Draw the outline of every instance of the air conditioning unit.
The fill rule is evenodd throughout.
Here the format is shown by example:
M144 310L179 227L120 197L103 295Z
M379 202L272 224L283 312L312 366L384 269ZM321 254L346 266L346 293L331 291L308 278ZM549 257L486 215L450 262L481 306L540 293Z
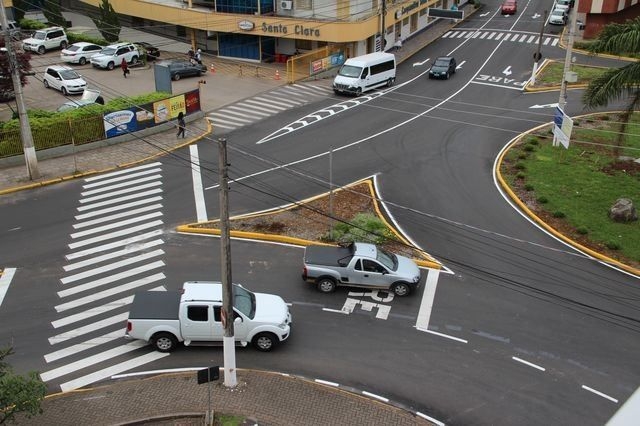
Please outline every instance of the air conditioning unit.
M289 0L282 0L280 4L280 8L284 10L291 10L293 5L293 1Z

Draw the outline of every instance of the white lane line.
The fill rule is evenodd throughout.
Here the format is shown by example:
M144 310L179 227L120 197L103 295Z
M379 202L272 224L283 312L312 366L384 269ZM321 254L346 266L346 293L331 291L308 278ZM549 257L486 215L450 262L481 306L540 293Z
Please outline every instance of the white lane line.
M504 36L504 33L498 33L496 36L495 40L498 41Z
M163 213L160 211L155 211L155 212L142 215L133 218L127 219L101 226L82 231L76 232L69 235L74 239L102 232L130 225L136 223L156 218L163 216Z
M156 239L145 243L131 246L124 249L112 252L78 262L67 265L63 267L64 271L67 272L77 269L92 265L111 259L118 257L127 255L145 250L164 244L164 241L160 239Z
M327 381L319 379L314 379L314 383L315 382L326 385L334 387L339 387L339 384L334 382Z
M195 145L190 145L191 167L192 171L193 189L196 208L196 214L197 222L203 222L207 221L207 214L200 166L198 146L194 144Z
M468 341L464 339L459 338L449 335L431 330L420 328L416 328L420 331L421 331L435 335L441 337L456 341L463 343L468 343Z
M229 126L221 124L218 122L214 120L211 121L215 124L215 127L220 128L229 129L233 130L237 128L238 127L233 126Z
M165 275L162 273L158 273L153 275L140 279L115 287L99 292L55 306L55 308L58 313L84 305L108 297L127 291L129 291L152 283L164 279Z
M125 210L130 208L152 203L162 201L162 196L156 196L123 204L94 211L74 216L77 221L81 221L85 219L89 219L93 217L115 212L121 210Z
M116 309L126 306L132 303L134 296L130 296L87 310L62 318L51 323L54 328L59 328L73 323L79 321Z
M100 176L89 177L85 179L86 182L107 181L114 176L118 176L131 173L134 171L142 170L154 167L162 166L160 162L155 162L139 166L133 167L99 175Z
M558 38L557 38L553 40L551 44L552 46L556 46L558 44L559 40Z
M236 110L242 113L260 116L264 117L268 117L272 115L272 113L267 113L256 111L253 107L249 105L244 107L242 107L235 105L231 105L233 106L228 106L227 108L232 110Z
M266 97L257 97L251 98L258 100L262 102L278 105L288 107L286 108L291 108L295 105L298 105L302 103L296 101L290 100L285 100L288 102L283 102L283 100L278 98L272 99L268 96Z
M531 35L527 41L527 43L530 43L536 38L538 37L534 35L532 37Z
M158 370L149 370L143 371L124 374L116 374L110 377L115 380L115 379L133 377L148 375L155 375L162 374L175 373L195 371L201 370L208 367L203 366L201 367L193 367L177 368L173 368ZM220 370L224 372L224 367L220 365ZM279 373L284 376L288 376L290 375L283 373Z
M445 426L445 423L442 422L427 415L420 412L416 412L416 415L429 421L437 425L438 426Z
M248 119L246 118L247 114L242 114L235 111L231 111L226 108L215 112L209 113L210 116L219 116L230 121L237 122L251 123L255 120Z
M124 239L77 252L71 253L65 256L68 261L79 258L89 255L112 249L118 247L131 245L147 239L162 235L164 231L160 230L156 230L149 232Z
M122 323L123 331L125 327L125 322L128 318L129 313L125 312L81 327L53 336L48 339L51 345L57 344L73 338L78 337L83 335L118 323Z
M158 168L146 170L135 173L127 174L127 175L94 183L82 185L84 189L89 189L110 184L112 184L148 175L154 173L160 173L162 169Z
M618 403L618 400L612 397L594 389L584 385L582 385L582 389L584 389L591 392L595 394L611 401L615 403Z
M324 96L332 94L332 89L327 88L327 87L311 85L304 85L294 84L293 86L298 88L301 90L306 91L311 94L315 96Z
M425 286L416 322L416 328L428 329L429 323L434 301L439 275L439 270L429 269L427 275Z
M147 345L147 343L142 341L134 341L99 353L65 365L39 374L43 381L47 382L54 379L93 365L127 353Z
M59 297L65 297L108 284L119 280L125 278L165 266L163 261L159 260L154 262L123 271L116 274L105 277L58 292Z
M362 391L362 394L379 400L385 402L389 402L389 399L372 393L366 391Z
M66 392L77 389L87 385L114 375L160 359L170 355L169 353L161 353L156 351L112 366L78 378L74 380L61 384L61 391Z
M162 226L163 224L162 220L158 220L135 226L127 228L114 232L95 237L69 244L68 247L73 250L74 249L99 242L116 238L131 234L147 229Z
M275 91L272 93L284 93L286 97L287 96L294 96L297 98L301 98L305 100L305 101L308 100L308 95L305 93L301 93L297 90L287 85L288 86L283 86L282 88Z
M139 177L138 179L130 180L126 180L122 182L114 183L114 184L93 189L87 191L81 192L81 196L86 197L106 192L112 191L134 185L136 185L151 181L161 180L161 175L157 174L149 176Z
M512 359L518 362L522 363L531 367L537 369L541 371L546 371L546 369L545 368L527 361L517 357L513 356Z
M155 257L162 256L165 252L161 249L156 249L156 250L125 259L96 268L85 271L65 277L60 280L62 284L67 284L97 275L112 271L119 268L151 259Z
M335 313L339 313L348 315L350 313L342 310L340 310L326 308L322 308L323 311Z
M241 102L233 105L234 109L240 109L246 112L247 110L255 114L261 115L267 117L273 115L274 111L263 107L259 107L245 102ZM262 111L264 112L257 112Z
M110 205L130 200L142 198L146 196L155 195L163 192L161 188L157 188L152 190L131 194L126 196L108 200L84 206L79 207L76 209L80 212Z
M78 229L103 223L123 218L130 216L136 215L154 210L162 209L162 204L153 204L148 206L142 207L135 209L128 210L124 212L111 215L105 216L95 219L75 224L73 226L74 229Z
M80 199L79 201L81 204L90 203L108 198L110 198L121 195L129 194L133 192L137 192L143 190L157 187L162 185L162 181L155 181L150 183L129 187L117 191L113 191L108 193Z
M46 362L49 363L68 356L73 355L117 339L124 339L125 333L125 329L120 329L120 330L108 333L98 337L50 353L44 356Z
M253 104L260 106L265 106L263 102L260 102L253 99L248 99L244 102L248 103ZM272 105L268 105L269 108L274 109L280 111L284 111L288 109L288 108L280 106Z
M16 268L4 268L2 275L0 277L0 307L4 299L8 290L12 280L15 274Z

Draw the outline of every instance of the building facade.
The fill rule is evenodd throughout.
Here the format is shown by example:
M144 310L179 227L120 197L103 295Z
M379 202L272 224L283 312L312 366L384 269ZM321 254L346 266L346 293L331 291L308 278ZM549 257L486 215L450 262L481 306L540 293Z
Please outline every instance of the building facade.
M585 13L585 25L583 37L587 39L595 38L607 24L615 22L618 23L623 23L628 20L634 19L640 15L640 5L639 0L579 0L578 5L578 13Z

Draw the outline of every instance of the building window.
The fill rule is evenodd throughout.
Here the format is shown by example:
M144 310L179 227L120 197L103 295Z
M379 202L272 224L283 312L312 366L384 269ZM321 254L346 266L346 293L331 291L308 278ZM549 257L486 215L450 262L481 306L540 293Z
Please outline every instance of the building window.
M312 10L313 6L313 4L312 0L296 0L295 3L295 8L298 10Z

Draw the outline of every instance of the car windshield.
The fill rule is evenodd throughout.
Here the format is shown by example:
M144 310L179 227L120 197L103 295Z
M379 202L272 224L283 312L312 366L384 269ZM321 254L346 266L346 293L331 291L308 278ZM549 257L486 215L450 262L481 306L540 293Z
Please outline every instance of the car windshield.
M64 70L62 71L60 71L60 75L63 80L69 80L81 78L80 77L75 70Z
M434 66L439 67L448 67L449 63L449 61L444 59L439 59L435 61Z
M561 17L565 14L561 11L559 10L554 10L551 15L552 16L559 17Z
M100 51L100 54L108 56L110 56L114 55L116 50L113 48L105 48Z
M46 33L39 31L38 31L34 33L33 38L39 40L44 40L46 37Z
M349 65L343 65L339 72L339 75L347 77L358 77L360 76L362 71L362 67L360 67Z
M381 250L378 246L377 250L377 254L376 259L386 267L391 270L396 271L398 266L397 256L382 249Z
M234 297L234 307L239 311L249 318L253 319L255 315L255 295L251 292L237 285L233 285Z
M74 45L70 45L72 46L68 46L68 48L66 50L74 52L79 50L80 48L81 47Z

